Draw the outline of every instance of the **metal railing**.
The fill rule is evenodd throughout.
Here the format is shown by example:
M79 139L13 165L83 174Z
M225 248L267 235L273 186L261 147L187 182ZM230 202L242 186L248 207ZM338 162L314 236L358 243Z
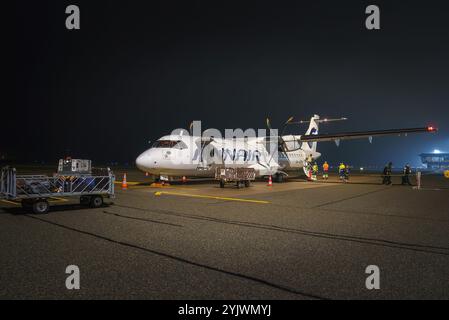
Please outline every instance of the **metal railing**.
M44 198L58 196L104 195L108 195L113 198L114 192L114 182L115 178L111 170L108 170L108 175L73 175L69 176L61 175L55 175L51 177L43 175L17 175L15 168L6 167L2 169L1 173L0 188L0 197L11 199L38 198Z

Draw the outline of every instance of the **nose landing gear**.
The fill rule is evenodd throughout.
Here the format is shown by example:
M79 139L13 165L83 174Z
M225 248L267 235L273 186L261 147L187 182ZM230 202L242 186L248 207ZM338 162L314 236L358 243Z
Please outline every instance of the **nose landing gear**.
M274 176L274 182L278 183L282 183L285 182L285 175L281 173L276 173Z

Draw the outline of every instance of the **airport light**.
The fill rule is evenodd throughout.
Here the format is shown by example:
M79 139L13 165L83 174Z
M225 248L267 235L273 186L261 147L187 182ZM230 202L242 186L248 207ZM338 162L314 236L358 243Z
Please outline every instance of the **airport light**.
M433 151L434 154L440 154L443 152L439 151L441 150L435 149Z

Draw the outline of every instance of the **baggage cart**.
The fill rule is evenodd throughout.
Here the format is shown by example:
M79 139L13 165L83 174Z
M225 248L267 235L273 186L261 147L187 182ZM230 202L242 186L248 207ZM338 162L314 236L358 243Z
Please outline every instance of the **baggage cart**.
M218 180L221 188L224 188L226 183L235 183L238 188L249 187L252 181L254 181L256 177L256 172L254 168L244 168L222 167L216 167L215 176L215 180Z
M47 213L49 209L49 204L48 199L56 197L58 198L79 197L81 204L90 206L96 208L102 206L104 197L111 198L115 197L114 183L115 177L112 171L108 168L95 175L89 174L80 174L66 175L56 174L52 176L40 175L18 175L15 168L5 167L1 169L0 186L0 199L5 199L13 201L20 202L23 208L27 209L31 209L36 213Z

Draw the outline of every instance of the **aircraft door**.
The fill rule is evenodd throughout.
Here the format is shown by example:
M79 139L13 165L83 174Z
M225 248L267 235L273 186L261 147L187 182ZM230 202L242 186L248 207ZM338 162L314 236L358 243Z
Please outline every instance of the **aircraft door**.
M217 156L219 156L219 153L212 140L210 139L199 139L195 142L198 152L198 157L197 168L201 170L206 170L204 169L210 170L212 166L212 165L216 163Z

